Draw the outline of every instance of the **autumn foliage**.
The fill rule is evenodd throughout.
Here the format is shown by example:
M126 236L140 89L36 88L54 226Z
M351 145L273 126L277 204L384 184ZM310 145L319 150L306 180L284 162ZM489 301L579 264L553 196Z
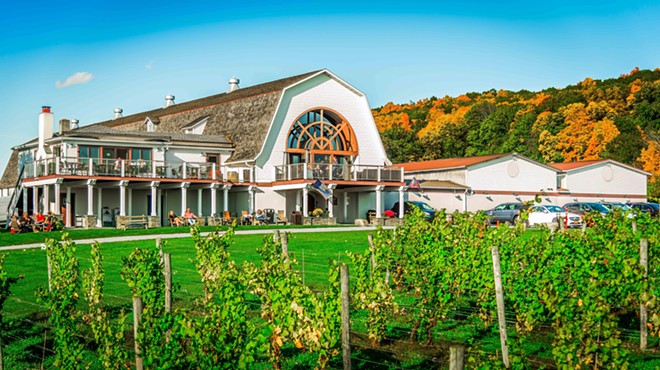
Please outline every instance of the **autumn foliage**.
M462 94L456 97L446 96L442 98L433 97L405 104L389 103L373 110L374 118L392 162L400 162L515 152L543 162L566 162L610 158L650 172L660 181L660 69L642 70L636 67L631 72L612 79L600 80L589 78L564 88L549 88L539 92L495 90Z

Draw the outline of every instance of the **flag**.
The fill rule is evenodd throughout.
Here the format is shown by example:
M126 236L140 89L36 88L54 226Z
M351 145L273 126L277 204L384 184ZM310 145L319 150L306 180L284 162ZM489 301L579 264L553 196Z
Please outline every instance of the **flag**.
M420 182L415 178L413 177L409 184L409 189L412 190L416 190L420 192L423 192Z
M320 179L316 179L316 181L311 186L322 194L326 200L333 195L332 194L331 192L328 188Z

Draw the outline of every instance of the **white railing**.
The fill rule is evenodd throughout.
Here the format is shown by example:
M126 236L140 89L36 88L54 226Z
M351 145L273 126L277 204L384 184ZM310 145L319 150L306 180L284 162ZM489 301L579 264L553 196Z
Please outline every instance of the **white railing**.
M356 181L398 182L403 182L403 171L402 167L389 166L367 165L329 164L320 163L316 164L310 164L300 163L287 165L275 166L275 177L276 181L285 181L301 179L319 179L323 180Z
M138 160L136 161L109 159L66 157L50 158L26 162L24 168L24 177L30 177L34 178L53 175L62 175L91 177L156 178L202 180L214 180L238 183L251 182L253 170L249 167L236 168L218 165L214 163L196 162L185 162L181 161L175 162Z

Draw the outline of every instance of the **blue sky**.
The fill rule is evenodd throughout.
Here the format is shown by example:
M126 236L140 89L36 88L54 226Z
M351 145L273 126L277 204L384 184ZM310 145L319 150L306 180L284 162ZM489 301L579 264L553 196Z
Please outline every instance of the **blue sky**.
M544 2L344 1L247 1L239 5L237 1L52 1L6 1L0 14L0 108L3 112L0 127L5 136L0 147L0 169L4 169L12 147L37 136L37 120L41 105L51 105L56 118L78 118L83 125L112 118L114 107L122 107L125 115L163 106L165 94L173 93L178 103L226 91L228 79L235 75L243 87L326 67L365 93L372 108L391 102L402 103L432 96L444 96L491 89L532 90L570 85L589 77L596 79L614 78L635 68L652 69L660 66L660 3L650 1Z

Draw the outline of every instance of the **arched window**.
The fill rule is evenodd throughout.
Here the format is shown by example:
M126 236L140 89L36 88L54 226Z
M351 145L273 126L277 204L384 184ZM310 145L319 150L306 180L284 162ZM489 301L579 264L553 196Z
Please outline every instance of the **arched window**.
M328 109L320 108L305 112L297 118L290 128L287 138L287 152L298 156L300 162L301 161L313 160L311 158L303 159L302 155L314 155L337 156L345 157L357 155L358 151L355 135L349 123L337 113ZM291 162L297 162L297 159Z

